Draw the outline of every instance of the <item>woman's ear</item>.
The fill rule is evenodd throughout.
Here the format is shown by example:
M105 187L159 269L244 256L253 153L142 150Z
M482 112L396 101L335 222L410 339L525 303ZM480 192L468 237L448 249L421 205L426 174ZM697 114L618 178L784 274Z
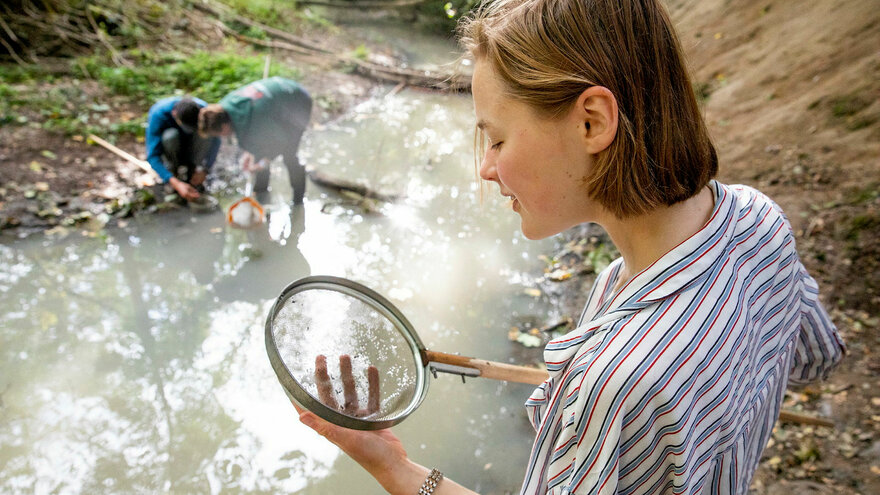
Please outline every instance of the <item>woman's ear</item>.
M576 103L574 114L582 128L583 136L589 153L596 154L607 148L615 138L618 126L618 107L616 99L609 89L601 86L592 86L582 92Z

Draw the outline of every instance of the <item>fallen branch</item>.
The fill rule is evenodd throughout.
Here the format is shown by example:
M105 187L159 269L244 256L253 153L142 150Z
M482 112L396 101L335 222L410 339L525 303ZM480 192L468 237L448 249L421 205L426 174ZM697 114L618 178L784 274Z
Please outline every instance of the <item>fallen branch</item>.
M86 6L85 11L87 18L99 41L107 48L114 63L118 66L128 65L124 59L120 57L118 52L107 39L105 34L98 26L92 14L90 6Z
M224 17L247 26L259 29L276 38L281 39L296 46L315 52L327 54L332 54L332 52L323 48L316 44L278 29L260 23L235 13L228 9L205 1L200 2L193 2L193 7L222 20Z
M427 70L408 69L391 67L353 58L340 58L345 63L354 64L356 72L362 75L389 82L398 83L403 83L410 86L418 86L441 90L466 91L470 89L470 78L460 74L445 74Z
M345 55L340 55L320 47L306 40L247 18L203 0L192 4L196 8L219 19L217 27L225 33L233 36L241 41L264 47L287 50L295 53L342 66L351 68L360 75L385 82L443 90L470 90L470 77L460 74L447 74L431 71L387 66ZM222 22L223 17L248 26L259 29L277 39L273 40L262 40L242 35Z
M18 55L12 46L6 42L7 41L0 36L0 41L3 45L8 51L12 58L20 65L25 65L25 61L21 58ZM0 25L13 43L19 41L14 33L4 20L2 16L0 16Z
M830 428L834 428L834 424L832 421L819 417L801 414L781 409L778 420L782 422L788 422L828 427Z
M220 33L232 36L240 41L267 48L280 49L293 52L305 56L316 57L320 59L326 59L327 54L323 52L317 52L311 49L302 46L289 43L282 41L257 39L243 35L231 28L221 21L217 20L216 25Z
M407 7L417 5L425 2L427 0L393 0L363 1L359 0L343 1L313 0L298 0L296 5L311 5L328 7L333 8L354 8L361 9L370 8L381 9Z
M112 2L108 0L90 0L86 2L73 2L62 0L18 0L9 5L5 2L0 2L0 33L6 33L0 39L0 44L14 50L12 57L28 58L35 63L39 62L36 56L76 56L92 52L100 46L108 51L115 64L122 65L130 63L121 56L121 45L125 45L132 36L118 30L116 35L112 35L104 23L108 23L122 27L136 25L141 32L137 37L141 42L147 43L150 37L157 38L157 27L144 4L136 2Z
M311 181L320 186L339 191L345 191L354 193L366 198L376 199L387 202L391 202L400 199L400 195L383 193L373 189L366 185L340 178L334 177L310 167L307 171L308 176Z
M93 134L89 134L88 139L96 143L140 168L151 175L158 176L158 175L150 166L146 161L139 159L125 151Z

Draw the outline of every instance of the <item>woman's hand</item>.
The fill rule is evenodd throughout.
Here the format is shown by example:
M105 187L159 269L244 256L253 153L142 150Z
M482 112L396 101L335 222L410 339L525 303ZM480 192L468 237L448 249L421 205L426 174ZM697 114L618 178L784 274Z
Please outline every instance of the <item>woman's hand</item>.
M337 446L365 469L384 485L383 477L393 471L395 467L407 462L407 454L400 440L388 429L372 431L365 431L349 429L332 424L312 413L301 409L298 405L294 404L299 414L300 421Z
M300 421L310 427L336 445L377 478L379 474L387 472L393 467L406 461L407 455L399 439L389 430L367 431L353 430L338 426L324 420L313 413L304 410L294 403L297 410L300 414ZM355 384L350 356L342 354L339 358L340 373L343 389L344 402L341 407L335 398L325 356L319 355L316 359L315 377L320 401L327 406L354 417L363 417L378 412L380 407L379 374L376 367L370 366L367 371L368 387L367 407L361 407Z
M376 366L369 366L367 371L368 385L368 399L366 408L361 408L353 374L350 355L343 355L339 356L340 377L343 384L344 404L340 407L334 394L332 382L327 369L326 357L320 354L316 359L315 377L320 401L327 406L354 417L363 417L379 412L380 404L379 375Z
M337 446L371 474L389 494L410 495L417 492L431 470L409 460L402 443L389 429L366 431L349 429L333 424L302 408L292 401L299 414L300 421ZM325 356L317 356L315 375L320 401L326 405L352 416L360 417L378 412L380 408L379 379L378 370L372 366L367 369L368 387L367 407L361 409L355 385L350 356L344 355L339 357L341 379L343 384L344 404L340 407L334 395ZM471 491L448 479L443 479L434 490L434 495L459 494L475 495Z

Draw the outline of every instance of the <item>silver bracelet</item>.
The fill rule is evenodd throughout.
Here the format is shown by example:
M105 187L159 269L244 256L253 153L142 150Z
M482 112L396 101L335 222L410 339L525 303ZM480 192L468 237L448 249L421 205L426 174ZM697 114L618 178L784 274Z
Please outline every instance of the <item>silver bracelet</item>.
M433 468L420 488L417 495L428 495L432 494L440 481L443 477L443 475L440 471L435 468Z

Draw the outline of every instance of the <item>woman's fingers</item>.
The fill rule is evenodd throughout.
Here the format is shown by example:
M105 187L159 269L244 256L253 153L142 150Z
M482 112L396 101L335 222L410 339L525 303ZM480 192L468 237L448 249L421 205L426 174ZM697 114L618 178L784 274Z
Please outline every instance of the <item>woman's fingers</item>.
M333 409L340 409L333 392L333 387L327 368L326 357L322 355L317 355L316 360L315 377L319 395L319 400L325 405Z
M327 368L327 361L325 355L317 355L315 366L315 378L320 401L326 406L352 416L361 417L373 414L379 411L381 399L379 373L375 366L369 366L367 370L368 391L367 408L361 408L355 381L351 357L347 355L339 355L340 379L342 381L344 402L341 408L337 401L333 388L333 384Z
M343 412L350 415L356 415L359 408L359 404L355 381L353 374L351 360L350 356L344 354L339 357L341 379L343 384L344 403Z
M378 369L374 366L369 366L367 371L368 385L368 397L367 414L373 414L379 411L380 403L379 376Z

